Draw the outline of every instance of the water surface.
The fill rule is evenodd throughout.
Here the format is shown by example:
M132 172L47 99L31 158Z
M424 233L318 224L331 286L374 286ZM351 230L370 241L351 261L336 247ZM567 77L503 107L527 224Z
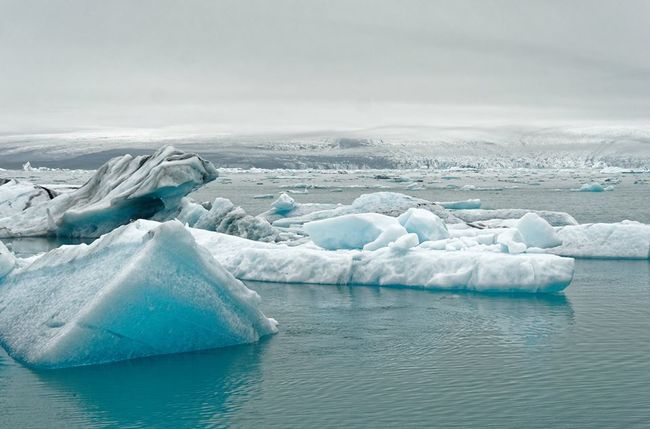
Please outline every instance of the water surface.
M259 343L206 352L150 358L101 366L53 371L34 371L21 367L5 354L0 354L0 426L9 428L50 427L276 427L280 428L329 427L496 427L646 428L650 415L650 264L646 261L578 261L575 280L564 295L496 295L438 292L372 287L348 287L249 283L262 295L264 312L280 321L280 333Z

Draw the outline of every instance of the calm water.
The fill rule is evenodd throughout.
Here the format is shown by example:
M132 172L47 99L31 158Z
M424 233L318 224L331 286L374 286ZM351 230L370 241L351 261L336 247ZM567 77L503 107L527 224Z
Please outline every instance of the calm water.
M647 428L650 416L650 264L646 261L578 261L575 281L563 296L529 296L462 294L367 287L345 287L250 283L264 298L264 312L282 321L280 333L258 344L200 353L153 358L96 367L54 371L32 371L19 366L5 354L0 355L0 426L8 428L49 427L282 427L496 427Z
M345 287L248 283L262 295L264 313L281 321L280 333L257 344L199 353L152 358L95 367L53 371L33 371L22 367L0 350L0 428L154 427L185 428L201 427L354 428L358 427L633 428L648 428L650 420L650 263L646 261L577 261L576 277L564 295L550 296L487 295L366 287ZM486 208L517 207L570 211L580 222L615 221L627 218L650 223L649 185L619 185L615 191L600 194L557 191L554 186L475 192L441 189L405 192L436 201L481 198ZM234 177L232 183L212 183L194 195L201 201L224 195L254 214L266 210L273 200L252 198L253 194L278 193L283 182L260 177ZM308 194L293 195L299 202L350 202L360 194L383 189L344 188L334 194L331 189L310 189ZM14 250L25 255L55 247L61 243L33 240L12 241ZM326 184L338 178L327 176L313 180ZM392 185L390 190L404 192L403 185ZM581 178L565 186L570 187L588 180Z

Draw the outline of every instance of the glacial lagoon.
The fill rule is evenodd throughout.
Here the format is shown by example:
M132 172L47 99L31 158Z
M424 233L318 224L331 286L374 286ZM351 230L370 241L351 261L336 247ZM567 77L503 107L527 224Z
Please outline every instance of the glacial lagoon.
M279 333L253 344L201 352L154 357L104 365L49 371L28 369L13 361L4 351L0 352L0 427L251 427L496 427L519 428L524 427L645 428L650 418L650 263L646 261L577 260L574 281L561 295L493 294L425 291L381 287L286 284L245 282L262 296L262 312L279 320ZM580 222L620 220L622 212L632 219L648 223L647 186L627 185L609 193L581 193L543 188L484 191L432 190L409 193L420 197L445 201L478 197L491 207L522 207L562 209L574 215ZM244 193L232 185L216 183L199 191L208 197L225 196L254 213L264 210L271 201L252 198L253 193L278 192L277 186L251 184ZM365 190L351 189L336 193L315 189L295 199L349 202ZM23 255L40 247L38 242L23 246Z

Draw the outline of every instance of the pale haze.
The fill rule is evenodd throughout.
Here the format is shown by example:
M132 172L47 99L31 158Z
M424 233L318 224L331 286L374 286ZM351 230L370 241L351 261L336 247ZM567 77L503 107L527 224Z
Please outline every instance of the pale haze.
M650 114L650 2L550 1L144 1L1 1L0 6L0 115L0 131L6 134L116 127L205 127L218 131L350 129L380 126L466 124L494 121L500 123L643 123Z

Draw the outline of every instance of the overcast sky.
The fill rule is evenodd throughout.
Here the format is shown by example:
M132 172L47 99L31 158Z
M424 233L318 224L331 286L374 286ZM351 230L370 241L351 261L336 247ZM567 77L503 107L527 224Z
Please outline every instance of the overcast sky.
M24 132L102 126L146 127L172 125L210 124L225 131L273 127L299 128L358 127L404 123L424 125L485 120L520 122L534 120L642 121L650 117L650 0L602 1L456 1L324 1L94 0L0 0L0 132Z

